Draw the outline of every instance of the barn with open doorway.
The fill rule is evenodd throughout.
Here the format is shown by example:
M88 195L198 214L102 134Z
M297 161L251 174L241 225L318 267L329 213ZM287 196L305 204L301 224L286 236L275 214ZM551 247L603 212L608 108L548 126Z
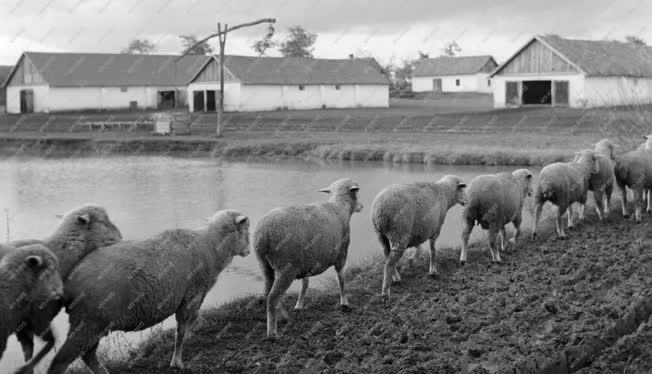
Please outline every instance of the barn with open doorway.
M169 109L187 107L187 82L211 57L200 55L193 55L180 58L174 55L140 55L128 54L24 52L9 74L3 85L6 89L6 107L8 113L52 112L92 110L116 110Z
M617 41L599 41L567 39L552 35L534 37L492 73L494 107L499 108L529 106L555 106L588 107L652 103L652 47Z

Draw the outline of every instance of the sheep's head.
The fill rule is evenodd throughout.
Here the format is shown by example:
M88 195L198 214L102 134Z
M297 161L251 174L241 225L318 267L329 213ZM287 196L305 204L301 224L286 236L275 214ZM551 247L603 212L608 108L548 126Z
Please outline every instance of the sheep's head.
M575 162L584 165L590 165L591 169L591 174L599 173L600 170L598 158L597 154L592 150L584 150L576 153Z
M60 217L62 221L58 231L74 233L78 237L82 237L86 244L86 249L91 251L101 247L107 246L118 242L122 240L122 236L117 227L113 224L104 208L100 206L92 204L87 204L79 208L75 209Z
M359 189L358 183L348 178L344 178L334 182L328 187L321 189L320 192L329 193L332 195L332 199L338 199L343 198L349 200L351 203L352 210L351 214L354 212L359 212L363 209L363 205L359 201L358 195Z
M466 191L467 186L459 176L453 175L446 175L439 181L441 181L451 186L451 187L455 192L454 204L459 204L463 206L468 202Z
M646 141L647 142L643 143L644 149L648 150L652 150L652 134L648 135L644 135L642 136Z
M15 280L20 285L22 289L27 291L27 295L24 296L27 302L36 303L39 308L46 304L52 302L60 306L63 296L63 283L59 271L59 263L57 257L47 248L40 244L33 244L18 248L5 255L0 263L0 271L7 271L11 279Z
M522 188L523 196L532 196L533 191L532 184L533 176L532 172L527 169L519 169L511 173L518 182Z
M615 161L614 146L611 142L611 141L605 138L596 143L594 147L595 151L606 155Z
M218 251L234 256L239 256L246 257L250 253L249 244L249 230L250 222L247 216L236 210L228 210L220 210L208 219L210 226L216 229L215 232L218 237Z

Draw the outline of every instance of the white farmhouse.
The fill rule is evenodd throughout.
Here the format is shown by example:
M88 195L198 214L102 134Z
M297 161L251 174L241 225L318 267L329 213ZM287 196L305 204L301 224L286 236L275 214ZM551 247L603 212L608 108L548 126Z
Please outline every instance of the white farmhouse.
M51 112L64 111L169 108L186 107L186 87L190 79L210 57L201 55L185 56L177 61L178 56L165 55L110 54L90 53L50 53L24 52L5 81L7 113Z
M652 48L644 45L614 41L574 40L551 35L533 37L509 59L492 73L494 107L499 108L533 105L583 107L607 106L652 103Z
M24 52L6 80L7 113L51 112L93 110L187 108L191 111L215 111L219 98L219 61L215 56L190 55L180 58L176 55L157 55L78 53L48 53ZM225 111L260 111L286 109L389 107L389 81L375 59L321 59L227 56L225 60Z
M412 74L412 92L431 92L436 93L459 92L469 92L492 93L491 81L489 75L498 65L492 56L462 56L458 57L440 56L442 57L423 59L418 61Z
M233 56L225 56L224 105L226 111L263 111L289 109L344 108L367 107L389 107L389 80L375 60L370 58L326 59L268 57ZM188 85L189 108L190 112L205 111L214 111L219 97L219 58L215 57L206 62L200 71L193 77Z

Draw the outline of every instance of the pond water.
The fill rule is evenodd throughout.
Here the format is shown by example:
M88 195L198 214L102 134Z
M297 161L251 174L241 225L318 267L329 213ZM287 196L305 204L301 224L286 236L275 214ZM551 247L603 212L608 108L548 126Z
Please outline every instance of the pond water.
M467 182L476 175L508 170L503 167L481 167L398 165L380 163L283 161L257 162L234 162L212 159L192 159L169 157L115 157L60 159L15 159L0 161L0 237L3 241L28 238L45 238L59 225L56 216L84 203L93 202L106 207L112 220L121 231L125 239L135 240L147 238L169 228L192 228L201 226L205 218L224 208L238 209L250 217L253 231L260 217L272 208L324 200L328 196L317 191L339 178L348 177L355 179L360 185L360 198L365 209L351 218L351 240L347 264L362 263L383 253L371 225L370 206L376 194L388 184L418 181L434 181L447 174L457 174ZM218 305L235 297L262 292L263 284L254 253L245 258L237 257L223 273L204 301L203 308ZM450 209L437 246L458 246L460 239L460 205ZM20 349L13 336L0 364L0 373L23 363ZM316 288L334 285L335 270L329 270L311 281L311 287ZM67 316L63 313L54 321L62 341L67 329ZM123 334L126 342L139 341L146 333ZM476 228L472 241L487 235ZM300 282L295 282L291 290L297 290ZM171 326L174 322L169 319L163 326ZM46 366L42 364L37 372L42 372Z

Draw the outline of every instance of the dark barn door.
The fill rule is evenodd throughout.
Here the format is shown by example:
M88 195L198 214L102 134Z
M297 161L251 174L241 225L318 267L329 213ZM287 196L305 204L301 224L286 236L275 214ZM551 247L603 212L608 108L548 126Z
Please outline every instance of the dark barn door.
M20 112L23 113L31 113L34 111L33 92L32 90L21 90L20 93Z
M567 106L569 105L569 81L554 81L554 105Z
M195 112L202 112L205 110L204 103L204 91L193 91L193 107Z
M552 94L551 90L552 82L550 81L523 81L522 94L522 103L525 105L548 105L552 104Z
M175 91L158 91L159 97L158 109L170 109L175 108L176 104L176 95Z
M206 93L207 97L206 98L206 111L209 112L215 112L216 110L216 91L214 90L207 90Z

